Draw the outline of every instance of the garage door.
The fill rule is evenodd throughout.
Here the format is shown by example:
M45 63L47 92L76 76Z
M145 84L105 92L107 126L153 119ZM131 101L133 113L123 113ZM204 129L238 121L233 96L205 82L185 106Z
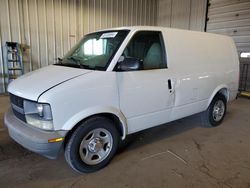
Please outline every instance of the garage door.
M237 48L239 53L244 52L250 52L250 0L209 0L208 12L207 16L208 20L207 25L207 32L209 32L228 35L233 37L236 43Z

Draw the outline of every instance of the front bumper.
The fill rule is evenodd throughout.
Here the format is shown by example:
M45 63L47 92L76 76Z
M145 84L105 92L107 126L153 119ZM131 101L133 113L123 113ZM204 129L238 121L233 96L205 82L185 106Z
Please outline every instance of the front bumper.
M53 159L57 158L59 152L63 144L63 141L51 143L48 142L48 140L57 138L61 137L65 137L67 131L56 131L52 132L40 130L32 127L26 123L22 121L17 118L16 117L11 109L9 109L9 110L5 115L4 119L4 123L8 130L10 137L13 139L18 143L29 150L42 155L48 158Z

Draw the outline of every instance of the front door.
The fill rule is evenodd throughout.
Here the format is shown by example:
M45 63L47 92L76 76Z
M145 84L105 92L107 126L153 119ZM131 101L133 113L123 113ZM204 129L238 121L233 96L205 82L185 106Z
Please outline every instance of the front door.
M124 58L121 59L132 58L142 61L143 65L141 70L133 71L117 72L117 77L120 101L120 109L127 119L128 129L128 133L132 133L167 122L174 102L174 93L171 73L167 66L164 43L163 42L161 32L149 31L142 31L136 33L125 49L123 54Z

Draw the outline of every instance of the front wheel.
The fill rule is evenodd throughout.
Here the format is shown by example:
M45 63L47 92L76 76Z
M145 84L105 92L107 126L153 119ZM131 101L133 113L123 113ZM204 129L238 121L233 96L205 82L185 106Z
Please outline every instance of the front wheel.
M65 152L65 158L68 164L76 171L81 172L87 173L96 171L106 166L111 160L116 152L118 146L119 140L119 134L112 121L106 118L102 117L92 117L81 124L74 132L66 145Z
M203 126L208 127L213 127L217 126L221 124L225 116L227 107L226 104L226 100L224 96L220 94L217 94L214 98L206 111L201 114L202 116L202 120Z

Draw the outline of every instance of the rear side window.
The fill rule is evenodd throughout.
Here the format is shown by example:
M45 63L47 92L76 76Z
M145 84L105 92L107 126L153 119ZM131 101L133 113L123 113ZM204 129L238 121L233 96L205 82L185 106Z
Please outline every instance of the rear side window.
M135 58L143 61L143 70L158 69L167 68L166 58L165 54L164 45L161 32L149 31L142 31L136 33L131 40L128 45L125 49L122 55L126 58Z

